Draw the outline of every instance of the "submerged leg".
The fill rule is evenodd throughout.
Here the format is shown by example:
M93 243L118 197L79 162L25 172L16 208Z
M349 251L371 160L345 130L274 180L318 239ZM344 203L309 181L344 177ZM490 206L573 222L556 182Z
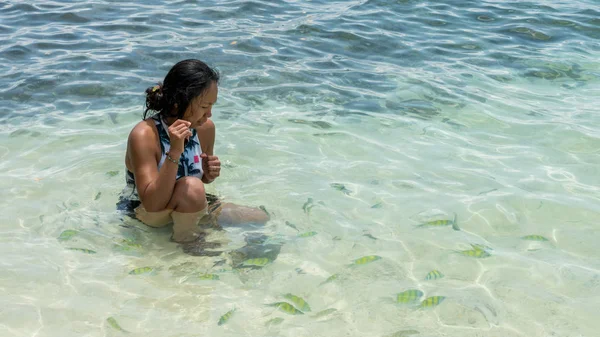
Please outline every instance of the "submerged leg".
M270 216L263 210L259 208L255 208L227 203L223 203L222 207L219 215L217 219L220 226L229 226L252 223L261 225L270 220Z
M172 239L177 242L188 242L197 240L202 235L198 226L200 223L210 221L210 217L203 184L200 179L193 177L183 177L176 182L172 197L167 208L173 209L171 216L173 220L173 234Z

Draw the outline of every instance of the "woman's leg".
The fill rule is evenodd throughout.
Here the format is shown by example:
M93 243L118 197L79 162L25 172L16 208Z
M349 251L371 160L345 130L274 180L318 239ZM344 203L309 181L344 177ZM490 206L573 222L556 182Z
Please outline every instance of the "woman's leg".
M220 225L236 225L246 223L265 224L269 219L268 213L260 209L226 203L219 205L210 205L215 207L210 213L203 182L195 177L182 177L176 182L172 196L166 209L158 212L148 212L141 206L135 209L136 216L139 220L152 227L162 227L173 222L173 240L177 242L190 242L195 240L202 234L199 225L210 224L216 221Z
M176 182L172 196L167 208L173 210L171 214L173 221L173 240L177 242L188 242L196 240L201 234L198 225L210 222L211 218L208 214L207 207L207 203L204 186L201 180L195 177L182 177Z
M218 221L219 225L224 226L228 226L243 224L247 223L262 224L266 223L270 218L268 214L261 209L257 208L253 208L245 206L237 205L230 203L223 203L220 213L218 217Z

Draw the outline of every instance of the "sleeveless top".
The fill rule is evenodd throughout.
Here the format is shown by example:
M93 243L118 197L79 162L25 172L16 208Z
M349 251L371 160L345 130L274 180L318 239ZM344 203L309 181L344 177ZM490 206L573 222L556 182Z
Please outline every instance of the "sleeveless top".
M200 156L202 152L196 129L191 129L192 135L184 146L184 151L180 158L176 179L186 176L192 176L201 179L203 175L202 162ZM158 164L159 171L166 159L166 154L170 149L170 139L168 133L168 127L160 115L155 115L150 118L154 121L158 132L161 151L161 158ZM121 195L127 199L134 201L140 201L135 182L134 174L127 169L126 180L126 186Z

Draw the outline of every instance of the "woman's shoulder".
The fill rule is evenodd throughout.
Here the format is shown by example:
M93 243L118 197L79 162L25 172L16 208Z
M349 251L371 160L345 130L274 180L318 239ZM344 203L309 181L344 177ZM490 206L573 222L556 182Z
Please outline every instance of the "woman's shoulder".
M208 131L213 131L215 130L215 126L214 122L210 119L207 119L203 124L197 127L196 128L196 129L199 133L203 131L205 132Z
M197 127L196 126L196 131L201 144L203 144L207 142L214 142L215 135L216 131L215 130L215 126L214 122L210 119L206 119L208 120L201 125Z
M156 127L153 118L149 118L139 122L134 126L129 135L129 140L136 143L141 142L145 142L149 141L154 143L158 136Z

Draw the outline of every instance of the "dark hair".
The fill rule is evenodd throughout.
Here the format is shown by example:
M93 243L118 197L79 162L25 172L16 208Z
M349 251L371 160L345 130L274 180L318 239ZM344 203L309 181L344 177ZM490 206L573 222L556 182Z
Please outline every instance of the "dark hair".
M182 118L188 106L193 99L203 93L210 85L213 81L218 84L220 76L216 70L211 68L202 61L194 59L187 59L179 62L172 67L162 82L155 86L146 89L146 107L143 118L147 119L149 110L155 111L164 117L173 117ZM175 112L175 105L177 108Z

